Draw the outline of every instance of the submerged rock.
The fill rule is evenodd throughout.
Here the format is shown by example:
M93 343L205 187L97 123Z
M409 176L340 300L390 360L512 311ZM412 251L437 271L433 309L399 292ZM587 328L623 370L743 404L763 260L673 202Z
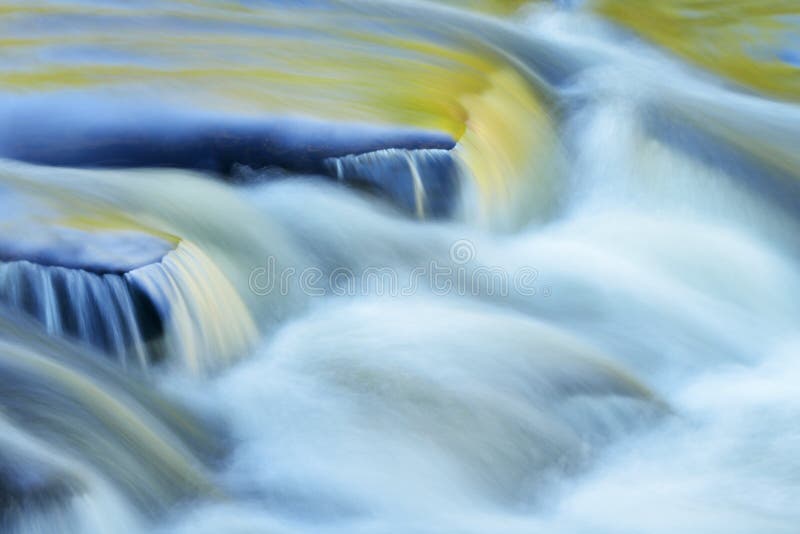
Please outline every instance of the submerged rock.
M365 185L400 208L413 214L450 215L456 199L457 166L450 152L456 142L447 134L422 129L328 122L304 118L270 117L259 119L191 115L173 110L155 110L128 105L125 110L107 103L90 114L79 114L80 105L70 101L69 111L55 111L57 102L46 101L17 106L12 112L0 108L0 156L36 164L71 167L102 168L167 167L210 172L232 180L241 176L240 169L267 170L279 169L284 173L266 172L247 173L250 178L265 179L295 174L323 177L361 188ZM426 192L424 207L418 198L419 186L414 183L421 183Z
M8 158L44 165L97 168L170 167L229 174L235 164L256 168L277 167L300 173L324 173L325 159L392 148L409 150L424 149L451 149L455 143L449 135L420 129L329 122L296 117L265 117L259 119L196 114L135 104L115 105L109 102L92 102L84 114L82 102L44 99L26 104L17 102L12 110L0 108L4 124L0 129L0 154Z
M44 266L57 266L91 272L99 275L110 274L121 274L159 261L176 245L165 239L144 232L129 230L97 231L89 231L61 226L27 226L23 228L15 228L0 237L0 262L28 261Z
M50 334L79 340L123 363L146 367L164 356L158 348L158 340L163 334L164 307L158 308L154 297L130 281L129 273L149 265L159 263L176 245L163 239L143 232L129 231L87 231L51 225L0 237L0 302L39 321Z

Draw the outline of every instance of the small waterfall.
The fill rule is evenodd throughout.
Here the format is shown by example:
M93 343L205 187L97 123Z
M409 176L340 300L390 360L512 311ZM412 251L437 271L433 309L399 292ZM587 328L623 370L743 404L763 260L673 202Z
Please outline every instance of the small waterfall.
M0 158L0 201L0 529L5 534L210 533L557 532L796 532L800 517L798 325L800 321L800 174L797 39L799 3L786 0L307 0L149 2L0 0ZM41 240L30 229L48 228Z
M11 308L25 313L37 319L51 335L76 339L94 347L125 367L145 369L161 359L162 355L151 349L148 342L159 334L160 326L151 303L146 297L133 291L124 276L113 274L97 274L82 270L56 266L44 266L25 261L0 263L0 301Z
M84 235L116 233L119 228L159 237L170 242L170 252L146 262L117 266L109 273L92 273L70 258L70 251L47 259L52 268L25 262L9 262L1 268L22 284L15 288L11 278L0 289L1 298L53 328L100 349L129 366L163 361L165 365L201 375L228 365L247 352L272 323L304 304L302 293L258 295L249 286L251 272L272 257L277 258L276 269L283 269L284 262L299 268L305 261L265 216L244 201L230 186L191 174L174 171L111 172L88 170L63 170L56 179L48 168L2 162L0 178L27 196L58 207L58 211L48 214L51 226L74 224L86 229ZM72 316L79 306L85 306L86 328L80 331ZM17 246L13 258L32 254L39 249ZM132 315L119 310L130 301L135 311ZM0 244L23 241L10 234ZM71 302L73 290L82 292L78 302ZM99 305L95 299L113 297ZM136 326L142 343L136 342ZM105 252L116 250L104 245ZM106 265L112 259L101 257Z
M256 328L245 306L225 277L196 246L188 242L182 242L159 262L122 274L97 274L80 269L38 265L24 260L0 264L0 302L37 319L51 335L75 339L95 348L127 368L145 370L166 358L171 364L185 367L196 373L208 371L245 352L256 339Z
M432 179L419 172L428 200L420 201L405 181L410 172L402 160L387 165L405 177L392 184L380 178L385 194L407 212L418 215L422 203L428 216L441 217L456 214L484 228L511 230L550 218L558 201L556 180L560 157L551 110L559 104L551 83L571 76L576 66L583 62L497 18L431 2L337 0L326 9L311 9L329 2L272 2L238 11L203 3L202 26L196 26L196 4L154 8L146 14L132 6L111 6L102 14L79 4L69 5L72 12L100 41L122 39L120 46L135 54L123 68L110 103L104 83L107 64L50 62L22 34L14 49L31 67L23 73L0 71L0 84L28 95L0 99L0 153L6 157L48 165L188 168L226 174L239 164L255 169L274 166L290 173L336 176L336 169L322 164L324 160L394 148L407 150L451 148L456 141L457 170L441 157L443 177ZM160 55L156 66L149 61L151 46L129 24L146 25L158 16L174 42L169 55ZM15 20L47 43L70 39L64 28L38 24L36 10L13 9ZM373 124L355 136L331 124ZM285 34L287 22L299 23L300 40ZM377 176L356 176L363 187L375 188ZM286 116L315 116L319 121L285 120ZM327 16L336 12L336 30L332 30ZM501 2L476 2L472 5L500 7ZM245 40L238 32L244 27L254 29ZM438 187L454 196L433 194ZM141 91L140 80L147 80L148 91ZM63 93L39 90L73 88ZM376 21L376 25L363 25L364 18ZM205 24L216 26L213 32L204 31ZM127 29L108 33L117 24ZM454 173L469 178L454 182ZM317 82L331 90L319 92Z
M181 241L173 252L167 255L162 261L128 273L125 278L131 286L153 299L164 328L163 351L177 359L176 364L199 374L225 366L251 348L257 339L257 328L247 307L226 277L197 246L187 241Z
M329 173L341 182L354 187L370 190L389 199L402 209L421 218L431 217L435 218L449 216L455 211L458 198L459 185L464 180L460 175L460 166L450 151L433 149L408 150L388 149L357 155L351 155L339 158L332 158L325 161Z

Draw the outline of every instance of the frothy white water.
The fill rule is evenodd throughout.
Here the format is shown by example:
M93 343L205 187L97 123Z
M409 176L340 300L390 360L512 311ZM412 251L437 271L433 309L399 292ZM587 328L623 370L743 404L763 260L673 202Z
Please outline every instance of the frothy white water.
M536 266L541 292L534 296L516 293L436 296L424 286L412 297L319 299L312 314L289 324L253 358L217 381L214 397L224 399L223 411L233 413L233 432L240 443L225 481L245 494L239 506L195 510L175 527L179 532L211 531L224 525L235 531L458 532L630 532L675 530L790 531L796 519L787 504L799 494L794 458L791 391L800 281L794 258L761 237L765 230L729 224L726 218L680 208L652 214L630 205L587 209L552 225L500 240L457 225L419 226L376 211L360 200L308 184L269 186L254 197L325 263L358 269L389 264L401 270L436 257L446 262L453 239L468 237L476 248L475 263L501 266L510 273L521 266ZM279 206L303 198L310 215L301 219L281 215ZM752 488L761 493L743 505Z
M234 436L243 441L226 476L229 483L280 517L301 516L309 529L317 522L359 521L372 516L394 522L411 515L441 519L462 509L527 509L541 497L546 484L566 472L580 472L596 455L599 447L655 420L664 408L644 387L578 339L518 315L421 299L403 301L370 300L326 306L286 327L254 360L242 364L218 381L215 391L232 417Z
M795 459L799 433L794 422L799 413L793 384L797 381L797 343L790 341L766 350L766 358L756 366L731 365L700 375L672 393L672 404L678 416L645 437L621 443L594 474L564 490L565 498L540 525L543 529L556 528L571 532L673 532L677 530L693 532L794 532L799 516L792 505L800 489L800 477Z
M119 209L196 244L202 250L184 249L152 276L177 276L186 286L164 295L175 307L176 352L190 354L201 367L221 349L251 338L248 318L265 337L252 356L207 380L166 377L163 385L228 421L231 455L215 481L229 500L192 503L158 519L163 533L230 532L792 532L800 520L794 504L800 496L797 378L800 277L797 252L797 213L791 210L792 155L786 151L788 126L775 122L779 110L794 118L797 108L734 93L671 63L585 19L557 13L558 20L531 25L537 40L578 59L572 79L563 80L561 138L567 158L557 167L568 187L553 188L556 208L516 235L492 236L468 224L418 224L345 191L299 182L246 188L239 194L187 175L138 174L135 187L113 175L76 172L60 182L40 180L82 199ZM329 284L319 297L297 290L262 295L248 287L249 272L271 254L296 271L311 264L324 275L342 267L356 274L373 267L390 268L402 278L433 261L471 276L483 266L509 273L535 269L535 293L513 286L507 294L492 292L484 283L442 295L431 281L420 282L410 294L381 295L368 285L366 292L332 297ZM224 295L200 286L200 277L184 273L201 251L215 262L203 272ZM708 127L691 117L701 109L721 127ZM749 133L745 119L731 118L738 108L756 125ZM776 141L744 147L744 140L759 137ZM454 244L468 245L467 258L454 254ZM203 332L181 331L186 323L203 325ZM698 135L681 144L674 141L686 132ZM670 75L661 81L654 65ZM747 152L747 161L728 158Z
M653 88L617 90L608 77L640 71L624 63L589 71L569 91L580 103L566 115L565 141L572 156L564 210L550 222L501 239L461 225L419 225L401 221L350 196L308 184L270 186L251 196L327 269L344 266L353 271L388 265L404 273L433 258L453 267L450 246L467 239L476 253L466 267L497 266L510 273L527 266L537 269L539 293L501 296L481 290L469 295L434 296L423 283L413 298L320 300L315 313L282 329L253 359L218 381L216 394L232 404L234 434L242 441L226 479L248 496L239 505L195 510L174 527L180 532L273 530L279 532L661 532L674 531L791 532L799 519L790 504L800 496L792 383L796 368L800 283L795 246L796 215L722 164L726 156L709 145L706 158L654 136L647 120ZM608 368L655 393L641 400L609 377ZM287 207L301 202L309 209L300 219ZM574 346L584 359L576 368Z

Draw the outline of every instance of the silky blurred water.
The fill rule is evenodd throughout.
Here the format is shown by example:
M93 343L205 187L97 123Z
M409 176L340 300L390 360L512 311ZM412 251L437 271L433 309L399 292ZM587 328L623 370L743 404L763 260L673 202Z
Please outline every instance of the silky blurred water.
M341 1L208 3L6 2L1 6L0 114L22 122L33 151L68 143L36 144L37 116L66 131L112 117L114 126L142 125L124 113L149 109L145 137L178 117L325 119L345 133L369 123L453 136L453 150L386 150L328 160L341 182L345 166L400 181L395 197L284 169L246 169L238 181L196 170L67 168L0 159L0 222L6 240L32 241L34 224L68 229L72 232L139 232L170 248L162 259L124 273L94 274L76 267L55 284L51 268L5 258L0 270L4 310L0 315L0 528L13 533L490 532L797 532L800 487L799 245L800 111L784 85L771 91L704 65L661 41L640 28L611 25L606 2L476 2L447 6L426 2ZM106 351L96 332L141 320L133 303L148 295L159 323ZM374 282L340 293L336 281L358 282L366 272L388 274L404 291ZM448 218L430 219L424 207L452 196L455 207ZM429 180L444 168L460 187L434 189ZM24 129L4 128L0 135L6 157ZM101 326L70 332L66 322L89 318ZM262 276L279 280L275 286L253 285Z

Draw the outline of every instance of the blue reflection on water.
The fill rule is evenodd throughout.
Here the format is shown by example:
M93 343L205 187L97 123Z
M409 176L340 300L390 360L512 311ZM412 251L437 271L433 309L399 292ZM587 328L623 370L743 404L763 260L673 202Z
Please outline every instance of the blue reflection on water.
M779 53L780 60L786 63L800 67L800 50L784 50Z

